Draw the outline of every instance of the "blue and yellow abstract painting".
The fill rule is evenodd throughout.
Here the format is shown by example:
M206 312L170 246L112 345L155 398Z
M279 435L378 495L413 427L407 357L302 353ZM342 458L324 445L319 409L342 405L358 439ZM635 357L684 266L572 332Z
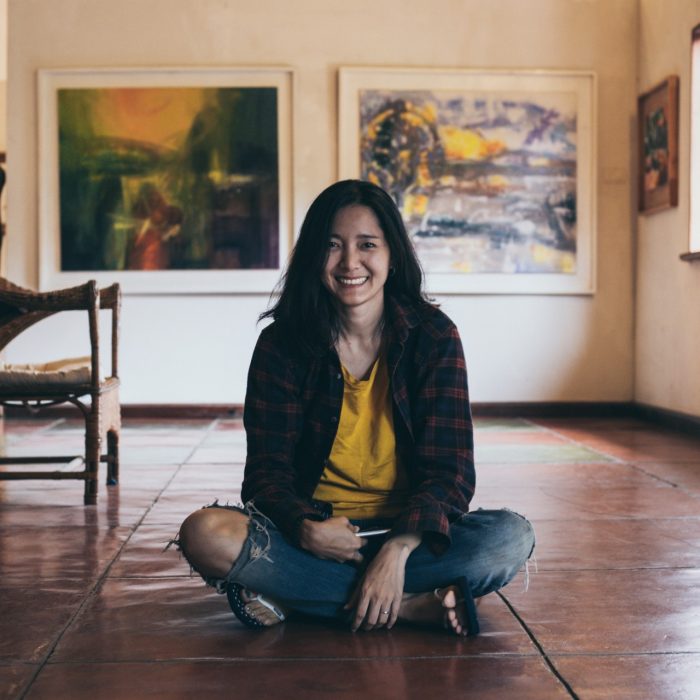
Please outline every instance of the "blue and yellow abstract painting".
M518 93L367 89L360 91L361 177L386 188L397 202L426 273L542 273L575 274L577 263L577 151L576 94L564 92Z

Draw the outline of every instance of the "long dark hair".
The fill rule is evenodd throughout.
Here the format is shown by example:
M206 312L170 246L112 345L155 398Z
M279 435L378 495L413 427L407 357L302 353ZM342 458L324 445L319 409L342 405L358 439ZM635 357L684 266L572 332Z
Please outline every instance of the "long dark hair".
M339 319L331 298L321 280L329 249L328 244L334 219L340 209L356 204L368 207L374 212L390 249L391 271L384 288L385 296L399 296L419 304L427 303L428 299L423 291L423 273L395 202L383 189L371 183L358 180L343 180L331 185L318 195L307 212L285 273L276 288L279 298L275 304L261 315L259 320L271 317L278 323L286 339L304 354L316 354L327 351L337 338L339 330Z

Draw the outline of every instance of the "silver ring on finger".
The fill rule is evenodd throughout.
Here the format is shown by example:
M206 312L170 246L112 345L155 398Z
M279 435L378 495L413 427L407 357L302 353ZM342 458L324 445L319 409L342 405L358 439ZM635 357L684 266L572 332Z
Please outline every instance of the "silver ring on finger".
M384 615L388 615L390 614L390 610L384 610L380 612L382 613L380 614Z

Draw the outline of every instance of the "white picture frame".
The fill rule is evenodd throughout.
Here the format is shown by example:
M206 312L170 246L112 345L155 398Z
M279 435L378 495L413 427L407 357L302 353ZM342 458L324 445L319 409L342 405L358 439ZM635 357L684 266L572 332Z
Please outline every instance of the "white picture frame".
M293 70L287 67L215 67L207 68L164 68L50 69L38 71L39 283L42 291L97 279L99 286L118 281L126 294L270 293L278 281L293 242L292 171ZM107 190L122 192L117 204L80 206L64 191L62 220L61 186L81 200L86 187L82 186L85 167L97 168ZM98 253L84 252L73 241L84 241L93 219L102 222L112 217L96 237ZM247 127L233 130L238 141L221 146L223 130L216 126L222 114ZM161 119L173 133L166 133L155 117L138 117L138 106L148 109L157 96L163 96ZM277 140L261 158L254 150L262 139L255 129L266 128ZM178 183L180 193L189 192L187 205L152 182ZM93 134L97 147L83 149L82 131ZM213 203L202 215L192 192ZM75 119L88 119L80 109L89 98L90 122L74 124ZM89 217L79 229L66 211ZM66 148L66 132L78 135L71 151ZM233 104L261 105L241 114ZM129 102L124 115L112 106L120 100ZM149 252L142 244L146 234L156 242ZM227 167L217 155L224 149L230 157ZM262 200L269 203L267 218L260 214ZM111 155L117 162L116 175L110 177ZM176 259L163 253L164 249L180 251ZM188 230L193 239L172 239ZM111 234L120 241L108 245L104 240ZM162 141L155 147L148 140L151 134ZM261 161L267 169L251 174ZM100 114L100 134L94 124ZM190 124L188 132L176 128ZM135 106L126 98L135 95ZM164 223L161 211L169 212ZM206 216L204 223L193 218Z
M425 272L428 292L435 294L593 294L595 290L596 215L596 74L585 71L427 69L378 67L341 67L339 71L339 178L369 179L386 188L397 201ZM533 131L536 146L519 135L525 125Z

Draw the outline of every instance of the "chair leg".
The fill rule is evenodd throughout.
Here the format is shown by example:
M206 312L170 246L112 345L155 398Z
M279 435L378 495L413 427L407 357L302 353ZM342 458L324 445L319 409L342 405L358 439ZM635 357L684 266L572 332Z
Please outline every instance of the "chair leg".
M101 450L100 445L99 423L98 416L94 414L90 411L86 417L85 458L85 465L86 475L84 501L85 505L95 505L97 501L98 483L97 481Z
M96 505L97 501L97 494L98 490L97 483L97 466L94 461L86 461L86 474L84 496L84 505Z
M119 432L113 430L107 431L107 437L108 457L110 458L108 462L107 481L107 485L117 485L119 482Z

